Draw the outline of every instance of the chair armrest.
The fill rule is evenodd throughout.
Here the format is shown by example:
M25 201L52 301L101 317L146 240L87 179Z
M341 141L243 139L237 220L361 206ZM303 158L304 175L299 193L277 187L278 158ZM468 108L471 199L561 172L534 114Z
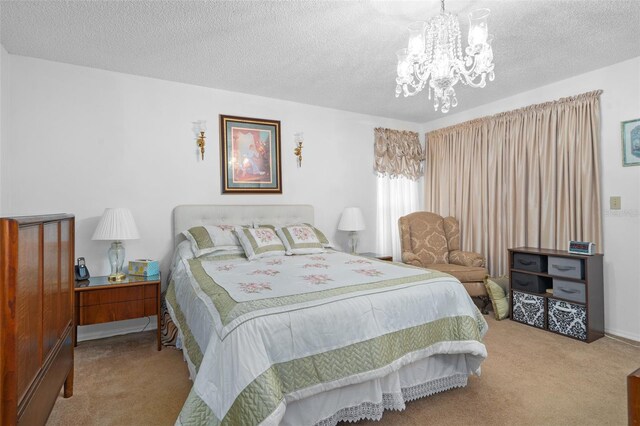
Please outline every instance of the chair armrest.
M421 262L418 256L411 252L402 252L401 258L403 263L409 264L414 266L423 267L424 267Z
M476 267L485 267L485 258L478 253L472 252L467 252L458 250L454 250L449 252L449 263L465 266Z

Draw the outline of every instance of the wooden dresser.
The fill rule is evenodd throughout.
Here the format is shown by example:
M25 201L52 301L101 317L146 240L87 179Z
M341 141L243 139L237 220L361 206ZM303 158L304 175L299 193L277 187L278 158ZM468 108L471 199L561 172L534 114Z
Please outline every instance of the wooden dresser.
M44 425L63 385L65 398L73 394L73 346L72 342L74 281L74 216L66 214L5 218L0 219L0 425Z

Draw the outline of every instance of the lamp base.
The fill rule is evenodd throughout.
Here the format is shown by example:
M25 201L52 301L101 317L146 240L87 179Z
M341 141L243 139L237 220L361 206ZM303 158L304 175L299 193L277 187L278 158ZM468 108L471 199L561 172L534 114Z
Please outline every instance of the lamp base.
M357 253L358 239L358 235L357 231L350 231L349 238L349 239L351 254L355 255Z
M122 242L118 241L113 241L108 251L108 256L111 267L111 273L108 277L108 282L120 282L125 280L126 276L123 272L123 266L125 254L125 250Z
M126 275L123 273L111 273L107 278L109 282L121 282L126 280Z

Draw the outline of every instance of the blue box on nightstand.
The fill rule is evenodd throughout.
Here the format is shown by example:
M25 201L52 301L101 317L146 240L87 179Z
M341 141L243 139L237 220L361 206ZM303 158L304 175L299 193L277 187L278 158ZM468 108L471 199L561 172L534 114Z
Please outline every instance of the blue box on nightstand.
M129 275L144 276L151 276L159 274L159 266L158 261L151 260L147 259L138 259L130 262L129 261L128 272Z

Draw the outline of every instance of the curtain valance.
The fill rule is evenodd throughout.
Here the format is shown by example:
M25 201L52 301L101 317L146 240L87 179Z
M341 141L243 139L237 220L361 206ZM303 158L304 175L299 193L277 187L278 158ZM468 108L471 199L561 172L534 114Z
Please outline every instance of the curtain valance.
M423 175L422 167L422 163L424 156L423 150L419 140L418 132L404 131L382 128L375 128L374 155L374 169L380 176L397 177L402 176L414 180L416 180Z

